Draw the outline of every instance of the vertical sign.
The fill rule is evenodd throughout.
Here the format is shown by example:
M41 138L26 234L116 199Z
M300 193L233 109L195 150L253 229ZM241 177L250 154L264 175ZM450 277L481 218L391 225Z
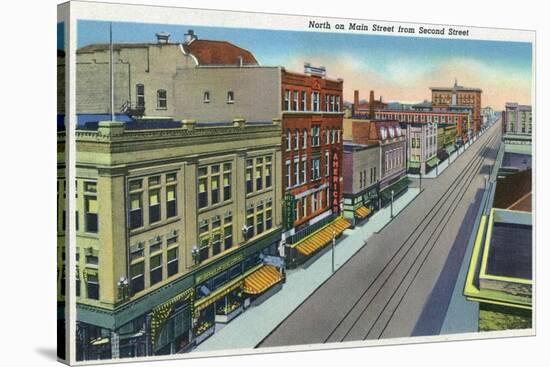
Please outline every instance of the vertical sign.
M339 200L339 166L338 153L336 150L333 154L332 167L332 179L331 183L332 195L332 212L335 214L339 214L340 209Z
M294 217L294 211L295 201L294 196L290 193L286 193L284 199L284 208L283 213L284 217L283 219L284 229L287 230L292 228L294 223L295 218Z

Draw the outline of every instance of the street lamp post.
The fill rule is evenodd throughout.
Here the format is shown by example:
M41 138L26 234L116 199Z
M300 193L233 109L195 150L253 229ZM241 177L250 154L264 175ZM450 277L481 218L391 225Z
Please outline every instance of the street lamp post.
M335 240L336 234L334 230L333 229L332 246L332 273L336 272L335 271Z
M390 211L391 219L393 219L394 218L393 211L394 193L394 190L392 190L391 193L391 204Z
M419 174L419 190L422 191L422 173L420 169ZM393 195L393 190L392 192L392 197Z

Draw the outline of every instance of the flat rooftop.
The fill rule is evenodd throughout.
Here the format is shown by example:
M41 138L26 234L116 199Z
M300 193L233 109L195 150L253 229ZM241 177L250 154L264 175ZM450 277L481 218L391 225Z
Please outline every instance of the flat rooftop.
M487 262L487 274L498 276L526 279L532 279L532 228L530 225L511 223L503 223L495 222L493 226L491 240Z

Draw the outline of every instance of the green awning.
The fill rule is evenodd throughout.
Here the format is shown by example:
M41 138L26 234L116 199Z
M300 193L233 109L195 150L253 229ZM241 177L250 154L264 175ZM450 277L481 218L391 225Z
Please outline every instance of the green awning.
M454 144L447 146L446 149L447 153L450 154L454 152L455 150L456 152L456 148Z
M410 169L411 168L419 168L420 166L420 162L416 161L409 161L408 165Z
M439 159L436 157L432 157L434 158L429 159L426 163L428 166L433 167L434 167L439 163Z
M405 190L407 188L410 181L408 177L404 176L403 178L390 185L384 189L382 190L380 194L382 198L389 199L391 198L391 194L392 190L394 191L394 195L396 195L401 192Z

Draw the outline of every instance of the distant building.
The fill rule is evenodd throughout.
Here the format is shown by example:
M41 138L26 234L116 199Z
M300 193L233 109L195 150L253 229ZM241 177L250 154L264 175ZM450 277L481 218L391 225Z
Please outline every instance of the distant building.
M374 93L371 89L368 102L360 100L359 95L359 91L355 89L354 94L354 99L352 115L353 118L365 118L374 119L374 112L377 110L384 109L388 108L388 105L382 101L382 97L381 95L377 101L374 97Z
M369 145L365 144L357 144L350 142L344 142L343 165L344 189L343 187L344 203L344 215L353 225L371 215L374 211L378 209L378 183L380 172L380 147L378 142Z
M403 125L406 131L407 141L407 157L409 158L408 167L410 173L425 174L435 168L439 162L437 155L437 125L432 123L408 123Z
M431 87L433 107L447 109L452 106L457 107L463 106L472 108L472 121L471 132L476 133L480 130L482 121L481 118L481 98L482 90L478 88L465 87L458 85L456 79L454 85L451 87Z
M532 113L530 105L520 105L516 103L509 102L505 104L505 109L502 113L502 129L503 135L532 135Z

